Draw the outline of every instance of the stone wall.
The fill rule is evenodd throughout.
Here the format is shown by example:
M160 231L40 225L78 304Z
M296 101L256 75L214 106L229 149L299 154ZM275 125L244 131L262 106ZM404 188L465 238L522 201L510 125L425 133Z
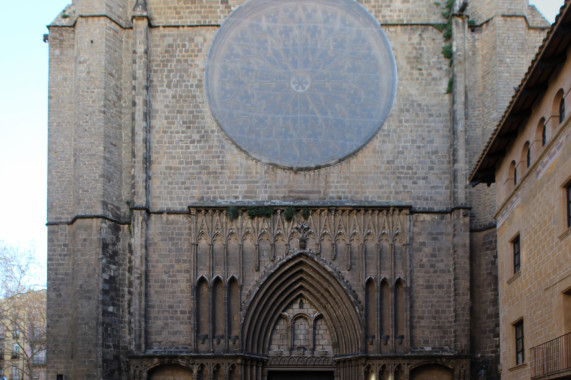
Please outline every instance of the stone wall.
M440 53L442 45L441 33L432 26L388 26L385 30L392 43L399 75L399 84L396 103L387 122L373 139L357 153L339 164L321 169L297 172L261 164L239 149L221 130L213 120L203 94L203 76L208 48L216 28L168 28L150 29L150 61L151 133L149 137L153 158L151 188L153 210L183 210L187 205L198 201L267 200L359 200L414 204L421 208L440 209L450 207L450 196L451 179L449 174L450 134L449 95L445 94L449 71L447 62Z

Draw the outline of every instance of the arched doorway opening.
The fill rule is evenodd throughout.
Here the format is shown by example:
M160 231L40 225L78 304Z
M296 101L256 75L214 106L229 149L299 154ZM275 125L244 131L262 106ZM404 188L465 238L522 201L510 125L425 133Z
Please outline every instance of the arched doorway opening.
M334 380L334 371L270 371L268 374L268 380Z
M165 365L154 368L148 372L148 380L193 380L192 371L184 367L177 365Z
M449 368L441 365L433 364L429 364L428 365L424 365L415 368L411 371L410 376L411 380L453 380L453 371Z
M275 380L288 379L333 379L334 373L331 369L334 355L350 356L364 351L364 330L357 303L348 285L333 268L328 268L313 253L302 251L291 255L273 271L247 302L247 307L242 330L245 351L250 354L269 356L269 379ZM252 372L260 369L252 367Z

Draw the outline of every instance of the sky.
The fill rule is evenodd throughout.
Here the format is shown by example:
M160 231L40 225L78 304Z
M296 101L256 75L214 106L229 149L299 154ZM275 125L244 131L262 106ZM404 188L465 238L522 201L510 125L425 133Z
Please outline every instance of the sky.
M36 275L36 283L45 283L46 279L45 269L47 246L46 210L47 198L47 116L48 44L43 42L43 35L49 32L46 27L72 0L20 0L3 2L2 9L5 16L0 24L0 45L2 49L0 64L0 202L0 242L34 252L42 268ZM552 23L564 0L535 0L530 2Z
M34 283L45 284L45 270L47 243L46 213L47 195L47 107L48 45L43 42L43 37L48 31L46 27L71 0L2 1L2 12L5 16L0 24L0 219L0 240L10 245L33 251L44 269L37 273Z

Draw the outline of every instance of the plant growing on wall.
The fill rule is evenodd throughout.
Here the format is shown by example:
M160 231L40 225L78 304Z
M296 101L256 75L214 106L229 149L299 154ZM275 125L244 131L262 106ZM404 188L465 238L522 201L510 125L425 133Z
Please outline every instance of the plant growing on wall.
M438 29L443 32L443 36L445 44L442 48L441 52L444 57L449 60L449 65L452 66L453 62L453 48L451 40L453 35L452 24L452 12L455 0L446 0L444 3L438 2L433 3L438 7L442 9L441 13L442 17L446 20L446 23L436 25ZM454 78L453 73L449 79L447 87L446 94L450 94L453 90ZM475 21L469 19L467 24L471 27L475 27ZM462 9L466 6L464 5Z
M259 217L270 218L275 210L271 207L263 207L253 206L247 208L247 213L250 218L250 219L254 219L255 217Z
M441 51L444 57L449 60L449 65L452 66L453 62L453 50L451 41L453 33L452 30L452 11L454 3L454 0L447 0L443 5L441 2L437 2L433 3L438 7L443 7L441 14L446 21L446 23L440 24L436 27L443 32L443 36L445 43ZM453 89L453 73L449 79L447 87L446 94L450 94Z
M239 209L237 207L231 206L227 208L227 215L230 221L232 221L238 218L240 213Z
M285 221L290 222L293 220L295 213L295 208L292 206L287 206L284 212Z

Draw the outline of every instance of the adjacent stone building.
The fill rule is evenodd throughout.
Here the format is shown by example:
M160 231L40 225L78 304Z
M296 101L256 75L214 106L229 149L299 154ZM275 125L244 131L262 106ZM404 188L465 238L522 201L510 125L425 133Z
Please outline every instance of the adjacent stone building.
M468 175L550 25L524 0L485 1L379 0L236 1L232 0L75 0L50 24L48 242L48 379L440 379L497 378L499 345L496 246L492 187L468 187Z
M500 321L501 373L503 379L568 379L571 375L571 129L568 95L571 85L571 61L568 57L571 44L571 3L567 0L545 40L487 145L472 175L472 181L496 183L496 204Z
M0 379L15 380L46 380L46 289L34 291L29 291L4 298L0 298Z

